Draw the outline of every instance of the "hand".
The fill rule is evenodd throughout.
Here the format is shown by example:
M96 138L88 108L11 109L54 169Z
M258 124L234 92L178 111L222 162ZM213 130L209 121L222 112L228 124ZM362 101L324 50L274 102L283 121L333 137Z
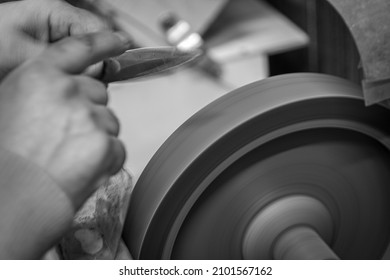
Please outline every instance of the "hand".
M125 159L125 151L123 145L117 138L119 130L118 120L106 106L107 100L107 94L105 86L96 80L86 76L76 75L82 72L90 65L109 57L121 54L128 48L128 42L118 33L105 32L67 38L50 46L38 56L23 65L8 75L0 86L0 146L5 148L37 164L51 176L68 196L77 210L94 190L94 186L100 181L117 172L122 166Z
M108 28L105 22L90 12L83 9L77 8L61 0L31 0L27 1L19 1L0 4L0 32L1 36L0 45L0 81L8 73L22 63L42 52L48 44L52 43L69 36L107 30ZM101 72L102 62L89 69L90 76L98 75Z

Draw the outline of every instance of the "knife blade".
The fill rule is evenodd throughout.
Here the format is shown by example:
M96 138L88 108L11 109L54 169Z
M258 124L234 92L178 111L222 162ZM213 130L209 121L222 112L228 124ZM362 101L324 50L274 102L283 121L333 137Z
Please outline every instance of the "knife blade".
M101 80L106 83L118 82L119 81L124 81L147 76L155 75L165 71L171 70L196 59L202 55L202 50L197 50L189 52L183 52L174 47L147 47L145 48L140 48L129 50L117 57L111 58L104 61L104 68Z

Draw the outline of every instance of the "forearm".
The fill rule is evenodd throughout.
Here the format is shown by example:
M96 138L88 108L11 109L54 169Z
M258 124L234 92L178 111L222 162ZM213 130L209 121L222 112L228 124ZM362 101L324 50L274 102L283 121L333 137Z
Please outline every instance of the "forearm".
M50 177L42 170L37 166L20 157L0 148L0 259L36 259L41 257L62 235L70 227L74 213L74 209L68 198Z

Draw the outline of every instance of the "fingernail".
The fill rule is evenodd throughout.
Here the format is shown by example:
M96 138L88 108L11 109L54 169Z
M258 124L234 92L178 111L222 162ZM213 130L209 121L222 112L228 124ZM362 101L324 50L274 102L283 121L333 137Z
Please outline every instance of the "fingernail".
M120 31L121 32L117 32L113 33L116 34L123 44L126 49L128 49L132 46L134 41L133 41L132 37L128 34L124 32Z
M117 81L116 75L120 70L120 65L118 61L114 59L110 58L105 60L103 70L100 79L102 82L107 84L108 83Z

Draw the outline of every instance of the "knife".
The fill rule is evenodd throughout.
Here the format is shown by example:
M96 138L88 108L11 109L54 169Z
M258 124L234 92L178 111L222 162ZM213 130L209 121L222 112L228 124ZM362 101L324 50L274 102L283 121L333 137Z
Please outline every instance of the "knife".
M189 52L183 52L174 47L167 47L152 47L140 48L129 50L119 56L108 59L104 61L104 67L101 79L103 82L108 83L130 80L132 79L154 75L174 69L184 64L194 60L202 55L202 50L196 50Z

